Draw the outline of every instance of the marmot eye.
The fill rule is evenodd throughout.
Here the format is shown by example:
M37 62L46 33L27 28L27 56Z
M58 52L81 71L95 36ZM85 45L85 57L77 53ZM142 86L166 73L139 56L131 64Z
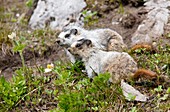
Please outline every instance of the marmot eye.
M70 34L66 34L65 37L65 38L69 38Z
M81 47L81 44L77 44L76 46L77 48Z

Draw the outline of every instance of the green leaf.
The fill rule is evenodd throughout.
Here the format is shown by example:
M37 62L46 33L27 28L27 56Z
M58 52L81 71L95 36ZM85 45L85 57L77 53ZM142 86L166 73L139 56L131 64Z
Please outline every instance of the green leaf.
M26 7L27 5L30 9L33 5L33 0L28 0L26 3Z
M166 92L166 93L170 94L170 88L169 86Z
M99 110L99 107L92 107L92 110L97 111Z
M163 91L162 86L163 85L159 85L158 88L155 88L154 91L159 92Z
M3 76L1 77L0 78L0 83L2 84L6 82L5 77Z
M87 10L85 10L81 13L84 15L88 14L87 13Z
M45 92L50 95L52 94L53 90L46 89Z
M27 46L25 44L21 44L19 45L14 47L13 50L14 52L23 51L23 49Z
M137 112L137 111L136 107L134 107L129 111L132 112Z
M128 101L134 101L136 97L137 96L135 96L132 94L130 92L126 98Z

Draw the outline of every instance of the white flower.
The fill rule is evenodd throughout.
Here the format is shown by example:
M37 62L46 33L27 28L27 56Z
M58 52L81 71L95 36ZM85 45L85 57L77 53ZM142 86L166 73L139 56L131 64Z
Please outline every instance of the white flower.
M52 71L52 69L46 68L45 69L44 73L48 73Z
M54 67L54 64L50 63L52 64L47 64L47 68L45 68L45 72L43 73L47 73L51 72Z
M21 15L18 13L17 12L16 17L19 17Z
M12 34L7 36L9 37L8 38L12 40L15 38L16 38L16 33L12 32Z

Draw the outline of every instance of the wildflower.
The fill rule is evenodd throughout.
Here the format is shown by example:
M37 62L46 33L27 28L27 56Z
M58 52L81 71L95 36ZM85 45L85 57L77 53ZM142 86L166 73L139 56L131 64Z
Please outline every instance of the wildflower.
M54 68L54 64L52 62L51 64L47 64L47 68L51 69Z
M18 13L17 12L16 17L19 17L21 15Z
M15 38L16 38L16 33L14 32L13 31L11 35L8 35L8 38L12 40Z
M47 64L47 68L45 68L45 72L43 73L47 73L51 72L54 67L54 64L50 63L52 64Z

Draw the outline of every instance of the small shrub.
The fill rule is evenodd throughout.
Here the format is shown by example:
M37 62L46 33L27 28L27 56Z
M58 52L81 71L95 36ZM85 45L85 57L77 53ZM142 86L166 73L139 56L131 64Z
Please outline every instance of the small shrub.
M58 78L55 82L56 87L57 85L58 91L57 101L58 99L58 106L57 110L63 110L67 112L71 112L72 111L77 112L92 111L99 111L101 108L106 107L106 109L108 105L114 102L118 99L118 97L122 95L121 90L121 89L112 90L114 89L112 88L110 88L108 82L110 76L111 75L107 73L105 74L101 74L93 78L93 81L87 77L79 78L79 80L74 79L74 72L72 72L71 73L72 69L68 70L61 70L57 68L53 71L57 72L58 76ZM110 95L114 95L115 96L110 96ZM115 88L119 88L121 87L117 87ZM111 99L108 98L111 97Z
M4 111L4 109L8 110L12 108L24 95L25 93L26 95L27 88L25 78L23 75L24 74L16 74L18 75L14 76L13 75L12 82L11 84L10 82L6 81L4 77L0 77L0 100L1 104L0 102L0 107L3 107L0 110L3 111Z

